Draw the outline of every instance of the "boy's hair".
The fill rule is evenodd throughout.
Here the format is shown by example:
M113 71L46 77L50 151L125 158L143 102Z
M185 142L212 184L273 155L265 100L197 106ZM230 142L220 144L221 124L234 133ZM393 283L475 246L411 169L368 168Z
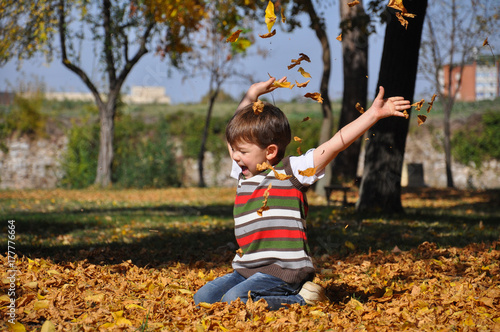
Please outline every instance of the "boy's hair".
M280 161L284 156L286 147L291 142L291 130L288 120L283 112L278 108L270 103L264 102L264 107L262 113L256 114L253 109L253 104L248 105L234 115L226 127L226 139L229 144L234 145L243 142L255 144L263 149L267 148L270 144L275 144L279 147L277 157Z

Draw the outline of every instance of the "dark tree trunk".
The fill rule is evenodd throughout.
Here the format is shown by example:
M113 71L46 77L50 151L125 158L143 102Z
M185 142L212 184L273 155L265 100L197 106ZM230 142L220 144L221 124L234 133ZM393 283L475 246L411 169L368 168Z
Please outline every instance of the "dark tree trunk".
M368 56L368 36L366 28L368 21L368 16L367 16L361 3L353 7L349 7L346 2L340 1L340 5L342 36L343 70L344 87L343 92L342 106L339 124L340 129L357 118L360 113L355 106L358 101L366 109L367 94ZM361 148L361 138L356 141L348 148L340 153L335 159L332 165L332 180L338 182L352 182L356 179L359 156Z
M392 117L381 120L369 130L368 135L369 140L367 145L363 175L360 190L360 197L356 207L358 211L374 211L386 213L400 213L404 211L401 202L401 175L407 134L409 125L409 121L403 118ZM423 24L428 0L408 0L403 3L409 13L417 14L416 18L410 18L407 30L399 23L391 8L387 25L378 83L377 88L382 85L385 89L385 97L402 96L411 101L413 100L418 64L419 51Z

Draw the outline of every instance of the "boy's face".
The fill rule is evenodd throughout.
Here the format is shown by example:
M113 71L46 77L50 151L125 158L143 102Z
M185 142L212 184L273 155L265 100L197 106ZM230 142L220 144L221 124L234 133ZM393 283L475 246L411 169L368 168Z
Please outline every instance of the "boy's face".
M239 142L239 143L228 147L232 159L241 167L243 175L248 179L259 173L256 168L257 164L261 164L267 161L271 161L275 156L277 148L274 144L264 149L257 145L252 143L244 142Z

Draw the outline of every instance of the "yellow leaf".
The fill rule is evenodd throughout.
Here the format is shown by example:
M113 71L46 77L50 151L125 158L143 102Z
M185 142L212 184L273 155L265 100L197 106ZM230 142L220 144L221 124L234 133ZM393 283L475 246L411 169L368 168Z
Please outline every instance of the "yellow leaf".
M254 102L252 107L255 114L257 115L263 112L264 104L261 100L256 100L258 101Z
M307 72L301 67L299 67L298 71L300 72L302 76L307 78L311 78L311 75Z
M282 88L293 88L293 85L291 85L291 82L287 81L282 82L274 81L272 85L273 87Z
M45 309L49 307L49 301L47 300L38 300L40 301L36 301L34 305L34 310L38 310Z
M265 22L267 26L269 34L270 32L271 34L271 30L276 20L276 17L274 8L274 4L270 1L269 0L265 13Z
M26 330L26 329L23 324L22 324L19 322L15 322L14 324L8 323L7 324L9 331L14 332L25 332Z
M107 329L115 326L115 323L106 323L100 326L99 325L99 329Z
M5 295L0 296L0 302L10 302L10 297L8 295L4 294Z
M341 41L342 41L342 33L340 33L336 38L336 40Z
M146 310L145 308L139 305L135 304L129 304L124 307L127 309L132 309L136 308L137 309Z
M119 318L123 316L123 310L121 310L119 311L113 312L111 313L115 321Z
M185 289L179 289L177 290L183 294L191 294L193 293L189 290Z
M298 88L306 87L310 81L310 80L307 81L303 83L300 83L296 81L296 84Z
M51 321L47 320L46 320L42 326L41 331L39 332L55 332L56 330L55 326Z
M118 325L125 325L132 326L132 322L129 320L123 317L119 317L116 321L115 324Z
M309 177L315 175L317 168L315 167L313 168L309 168L305 170L300 170L298 171L300 175Z
M212 305L208 303L204 302L200 302L199 305L199 306L207 309L211 309Z

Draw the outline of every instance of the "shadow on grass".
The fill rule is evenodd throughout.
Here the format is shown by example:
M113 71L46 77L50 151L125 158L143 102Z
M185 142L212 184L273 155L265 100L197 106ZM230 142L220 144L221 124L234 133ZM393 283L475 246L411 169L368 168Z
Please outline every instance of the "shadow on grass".
M218 265L229 265L236 249L232 219L232 205L188 206L161 205L153 207L125 207L60 211L47 213L27 212L17 212L0 216L4 220L16 219L16 229L20 237L16 247L17 253L33 258L49 258L57 262L70 262L84 260L94 264L116 264L130 259L135 265L156 267L178 263L195 264L199 262L208 262ZM411 250L426 241L445 247L451 246L462 247L472 243L492 242L500 238L500 224L498 200L500 191L493 191L487 199L466 201L460 194L456 196L457 203L450 208L434 207L408 208L406 214L397 216L357 215L352 208L342 209L337 207L311 206L308 221L309 244L313 256L331 255L333 259L341 259L354 253L382 250L391 250L396 246L402 250ZM428 200L439 199L440 193L436 191L428 194Z

